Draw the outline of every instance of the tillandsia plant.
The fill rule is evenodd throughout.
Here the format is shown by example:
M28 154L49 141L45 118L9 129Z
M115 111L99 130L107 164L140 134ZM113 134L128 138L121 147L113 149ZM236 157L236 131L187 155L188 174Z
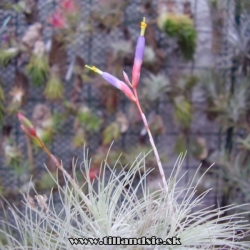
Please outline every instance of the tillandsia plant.
M193 21L189 16L184 14L168 13L161 13L159 16L158 21L158 25L161 30L162 30L171 37L177 38L177 42L180 50L185 60L192 60L195 52L196 46L196 40L197 34L194 25Z
M5 66L9 63L12 58L13 58L18 54L19 50L16 48L10 48L6 49L0 49L0 65Z
M27 73L31 78L31 82L36 86L40 86L44 83L48 76L49 72L49 68L48 57L46 54L45 50L45 46L43 42L41 41L37 41L34 46L34 47L29 63L26 68L27 69Z
M144 157L138 158L129 169L123 167L117 175L116 166L112 169L105 160L100 171L92 171L88 154L84 149L84 160L85 174L82 170L82 176L86 177L85 184L81 186L75 177L76 165L73 160L72 176L65 170L62 164L48 149L37 133L34 125L22 114L18 112L18 117L21 124L21 129L31 141L43 149L59 170L63 172L66 181L64 187L60 186L58 177L51 176L57 186L62 207L61 211L57 211L54 205L53 197L39 194L31 186L30 191L24 197L25 209L9 208L15 220L15 225L5 221L1 221L0 238L0 249L66 249L138 249L137 240L141 240L140 249L243 249L249 249L249 243L243 240L250 230L250 223L243 219L245 212L227 216L223 216L226 211L238 208L233 206L229 206L222 209L205 209L197 210L202 204L202 200L209 190L196 197L196 186L193 180L181 189L177 186L183 177L178 178L184 158L182 154L178 159L171 175L167 183L161 164L148 124L139 102L137 91L145 43L144 35L146 24L144 19L141 26L142 31L137 43L131 84L125 72L124 77L128 85L107 73L92 67L90 68L99 73L113 85L122 90L131 101L136 104L141 115L150 139L157 161L164 187L150 193L146 184L146 178L150 171L145 171ZM140 181L134 188L132 184L133 180L138 172L140 176ZM120 240L123 246L116 247L112 240ZM110 171L108 182L105 178L105 171ZM142 194L141 199L137 196L140 189ZM158 243L164 241L166 245L158 246ZM88 189L88 195L84 192L86 185ZM99 240L108 240L107 245ZM145 242L148 237L151 243ZM98 181L96 186L93 180ZM31 191L36 192L34 197ZM14 237L16 232L19 237ZM95 246L90 245L91 241Z
M59 71L59 67L56 65L55 65L51 67L50 77L46 85L44 92L45 96L50 100L55 100L62 99L64 90L62 82L60 78Z
M22 211L17 208L13 208L9 203L11 214L15 220L15 225L5 221L1 221L0 236L0 245L2 250L19 249L23 250L32 249L68 249L121 249L134 249L138 249L138 243L142 249L156 249L161 241L166 243L160 247L171 249L237 249L242 250L249 249L249 242L242 240L247 234L250 229L250 224L242 218L245 212L227 216L223 216L226 212L241 207L229 206L222 209L203 209L195 211L198 207L202 205L202 201L208 190L196 197L196 190L198 183L195 187L192 180L185 188L179 189L177 185L185 175L178 178L184 158L181 154L169 179L169 196L174 197L172 204L178 223L172 220L172 215L165 190L157 190L150 193L146 184L146 178L150 171L145 171L144 157L134 162L129 170L122 168L117 175L116 166L112 169L108 164L106 159L100 171L93 170L90 166L90 162L88 158L88 152L84 151L84 158L83 162L85 169L85 174L81 168L82 175L85 179L85 183L80 186L76 178L72 178L64 169L62 164L48 150L44 144L36 134L34 127L28 119L22 115L18 114L22 130L45 150L59 169L62 170L67 180L64 187L60 186L58 177L51 175L58 189L62 209L58 212L53 201L53 192L49 197L40 194L31 186L27 194L23 195L25 207ZM131 184L139 171L140 181L134 188ZM105 171L110 171L108 183L104 178ZM73 177L76 173L76 162L73 161ZM137 196L140 189L142 194L141 199ZM98 182L96 191L93 179ZM181 203L176 200L183 196ZM88 188L88 196L84 193ZM33 190L35 192L34 199L32 194ZM198 170L193 178L197 177ZM120 242L120 246L116 246Z
M56 9L52 14L51 18L49 20L50 25L55 28L58 40L68 43L74 42L76 38L76 36L79 32L83 25L79 25L81 17L81 13L80 8L76 0L62 0L59 5Z
M99 0L93 7L91 12L90 23L92 27L96 27L100 29L104 30L108 32L113 29L120 25L124 17L124 10L126 6L130 1L130 0L119 1L113 0Z
M160 158L154 142L154 140L149 129L147 120L142 110L137 93L137 88L139 81L140 77L140 73L144 55L145 45L145 38L144 36L147 25L144 18L141 24L141 32L137 42L135 53L134 62L132 72L132 84L130 81L126 73L123 70L123 75L127 85L125 83L114 76L106 72L101 71L94 66L91 67L87 65L85 66L99 74L108 82L115 87L121 90L130 100L136 104L140 113L148 134L149 135L149 139L155 154L158 166L162 179L164 188L168 194L168 188Z

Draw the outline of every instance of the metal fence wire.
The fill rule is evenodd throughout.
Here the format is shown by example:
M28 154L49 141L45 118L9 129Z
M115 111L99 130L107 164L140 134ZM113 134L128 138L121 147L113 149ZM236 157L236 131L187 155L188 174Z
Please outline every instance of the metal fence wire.
M128 29L134 47L139 33L139 23L144 16L151 21L155 21L158 12L150 12L150 8L156 9L167 1L154 0L150 1L131 0L126 2L125 7L120 16L121 22L118 26L108 29L97 27L95 31L88 30L87 23L94 11L105 2L113 2L106 0L79 0L81 15L85 31L74 38L73 45L67 46L67 56L64 63L67 72L78 55L89 65L94 65L103 70L107 71L107 54L113 50L112 44L125 40L124 30ZM197 33L197 43L196 50L193 60L189 62L171 60L167 53L172 50L174 42L158 29L156 23L153 23L153 33L157 46L166 56L159 72L170 76L176 69L185 74L192 74L200 76L212 68L219 68L223 73L225 81L230 85L232 80L233 63L231 57L232 50L224 37L217 41L212 41L213 29L209 6L207 0L185 0L173 1L176 9L182 12L185 4L190 3L192 16ZM204 137L208 149L219 151L226 145L227 134L221 132L220 128L215 122L208 120L205 113L206 105L206 100L202 92L200 84L198 84L192 93L193 113L193 118L186 144L187 155L184 162L183 171L189 171L185 182L192 177L200 162L189 153L191 147L190 142L193 138ZM174 120L173 107L167 98L163 98L158 101L155 112L161 115L165 129L163 134L156 136L156 146L168 159L164 165L165 172L168 177L177 158L174 148L176 140L180 132ZM70 171L72 157L82 157L82 148L72 148L72 138L74 134L74 117L68 116L51 144L51 151L61 159L66 169ZM95 83L86 81L83 85L80 95L84 103L96 114L105 116L108 124L115 120L115 111L108 113L100 100L105 93L96 87ZM0 9L1 41L11 30L19 39L23 37L29 26L24 14L5 9ZM37 10L37 19L43 26L42 38L46 45L50 40L55 31L48 22L51 15L58 5L60 1L44 0L36 0ZM44 86L36 87L29 85L29 97L22 109L27 117L32 117L34 107L38 104L45 104L49 106L52 112L62 113L64 108L60 102L48 102L43 95ZM2 151L0 162L0 173L3 189L20 189L25 190L25 185L22 181L23 173L15 174L12 166L6 166ZM20 64L18 60L14 59L5 67L0 67L0 74L3 84L4 92L8 95L13 87L15 74L18 71L25 72L25 65ZM137 142L138 134L142 128L142 124L135 128L131 128L114 142L112 149L120 148L126 151ZM26 159L26 139L19 127L19 123L15 115L5 117L5 124L12 125L12 135ZM207 197L207 204L217 204L221 196L221 181L217 175L216 185ZM43 164L47 162L46 154L40 152L35 154L34 164L40 176L46 171ZM88 146L92 155L102 142L99 133L94 133L88 136ZM64 101L69 100L74 80L74 73L69 79L63 80L64 92ZM121 101L116 109L128 114L130 101L121 94ZM148 76L149 72L144 66L141 73L141 78ZM131 66L128 62L124 69L130 76ZM14 196L12 201L20 201L20 196ZM211 51L216 47L220 52L216 54ZM232 10L228 9L224 12L228 14ZM7 3L14 4L10 1L4 1ZM120 79L123 75L117 75ZM8 23L4 25L7 19Z

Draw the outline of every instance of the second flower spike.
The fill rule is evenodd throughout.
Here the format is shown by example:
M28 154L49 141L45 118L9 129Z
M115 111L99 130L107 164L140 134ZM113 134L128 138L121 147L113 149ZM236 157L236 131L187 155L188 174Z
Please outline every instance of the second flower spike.
M33 125L30 121L30 120L25 117L25 116L20 113L17 114L19 120L21 124L20 128L36 145L40 147L43 147L43 143L42 142L37 135L36 131Z
M140 76L141 67L143 60L144 56L145 44L145 38L144 36L147 25L145 21L146 20L144 16L142 23L141 21L141 32L137 42L135 53L134 63L132 71L132 84L133 88L136 88L138 84Z

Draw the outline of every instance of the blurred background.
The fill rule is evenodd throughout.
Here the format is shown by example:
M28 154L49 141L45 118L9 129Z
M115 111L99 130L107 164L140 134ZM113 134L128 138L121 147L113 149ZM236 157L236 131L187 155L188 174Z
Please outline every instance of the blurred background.
M44 165L55 175L57 169L39 148L31 144L20 129L16 114L20 111L33 122L39 135L54 154L63 161L64 166L71 174L73 157L81 163L84 144L89 150L89 155L92 159L91 178L95 178L112 142L114 141L108 160L112 168L120 155L116 169L127 164L128 169L141 152L147 153L151 149L146 132L136 106L119 91L108 84L99 76L85 68L84 64L93 65L122 79L123 69L130 77L133 63L135 45L140 32L140 23L145 16L147 21L145 54L138 91L139 98L146 115L164 166L166 177L170 175L179 153L188 151L182 169L188 172L181 184L185 185L201 164L196 180L215 162L213 167L198 186L198 194L213 187L206 199L206 205L225 206L233 203L240 204L250 201L250 164L249 160L250 140L250 96L249 90L250 58L250 2L246 0L132 0L119 1L111 0L1 0L0 7L0 123L2 132L1 139L0 176L0 193L8 202L21 206L21 192L28 191L30 178L39 193L48 193L55 186ZM152 191L158 188L159 175L154 155L150 153L146 159L146 169L156 168L148 177L149 187ZM63 185L64 179L59 173L60 184ZM80 179L85 177L76 169Z

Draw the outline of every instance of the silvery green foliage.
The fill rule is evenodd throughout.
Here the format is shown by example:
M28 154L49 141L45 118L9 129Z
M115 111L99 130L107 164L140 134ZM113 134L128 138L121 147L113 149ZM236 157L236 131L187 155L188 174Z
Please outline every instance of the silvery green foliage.
M95 186L89 179L90 162L85 153L83 164L87 179L86 185L89 191L88 198L82 194L83 187L78 190L74 189L67 180L64 187L58 187L63 209L58 213L55 208L52 195L48 198L39 194L35 196L37 203L29 195L24 195L25 207L23 213L16 208L10 208L16 224L12 225L1 223L3 226L1 232L6 235L7 245L2 245L0 249L66 249L175 249L250 249L250 243L241 241L250 228L249 223L243 218L245 214L236 214L223 217L224 211L235 209L234 205L219 209L208 208L197 211L197 207L201 205L205 195L209 192L209 190L196 197L196 190L197 184L194 184L195 175L186 187L182 188L176 186L185 175L179 177L184 156L180 155L175 165L173 172L168 181L172 204L167 203L167 194L162 190L151 192L147 188L146 177L149 172L140 177L140 182L135 186L132 182L137 173L145 172L139 170L145 169L144 158L138 158L129 170L115 171L116 167L112 168L105 161L102 166L102 173L95 181ZM114 236L138 238L144 236L148 237L155 236L164 239L175 236L181 239L182 246L83 246L79 245L73 247L67 239L71 237L80 238L87 238L94 237L101 238L107 236ZM20 240L15 239L10 232L12 227L20 233ZM105 175L106 171L110 171L109 179L105 181ZM183 197L182 202L176 202L179 197ZM142 193L138 199L137 192ZM55 179L56 184L59 181Z

